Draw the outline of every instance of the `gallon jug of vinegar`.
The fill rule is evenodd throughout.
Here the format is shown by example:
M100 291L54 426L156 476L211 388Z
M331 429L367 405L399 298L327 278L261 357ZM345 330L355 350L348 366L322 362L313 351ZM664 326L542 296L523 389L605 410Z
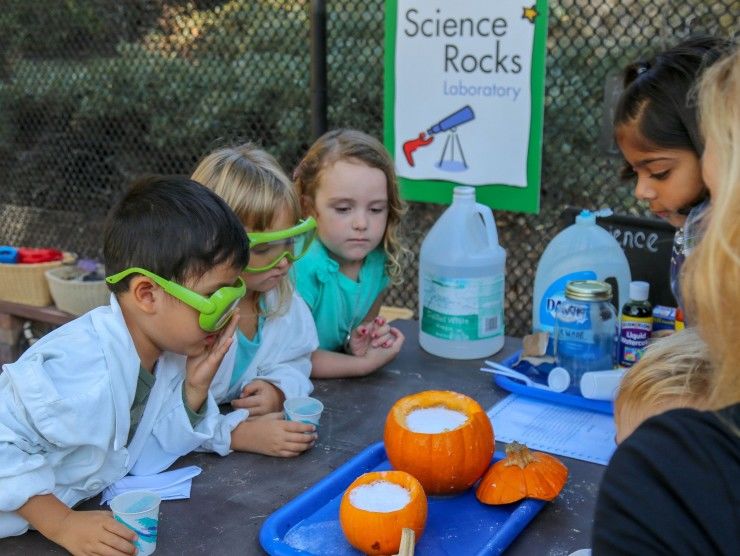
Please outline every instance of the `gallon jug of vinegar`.
M475 359L489 356L500 350L504 343L504 320L505 250L500 246L493 214L490 208L475 201L474 187L460 186L453 189L453 201L429 231L422 244L419 261L419 338L422 348L433 355L454 359Z
M548 244L539 261L535 277L533 301L533 332L549 332L552 342L558 307L565 299L565 290L568 282L580 280L594 280L608 282L612 287L612 300L617 311L628 300L631 275L628 261L620 245L610 233L596 223L596 213L584 209L576 218L576 222L559 232Z

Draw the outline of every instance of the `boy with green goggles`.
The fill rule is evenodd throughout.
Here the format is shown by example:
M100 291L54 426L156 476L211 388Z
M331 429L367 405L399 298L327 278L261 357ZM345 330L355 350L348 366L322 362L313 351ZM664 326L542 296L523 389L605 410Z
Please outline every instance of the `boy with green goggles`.
M140 274L151 279L167 293L191 307L199 312L199 325L205 332L214 332L220 330L229 320L239 303L246 293L246 287L242 279L238 278L232 286L221 287L208 297L206 297L172 281L163 278L142 268L132 267L111 276L106 277L106 283L115 284L132 274Z
M290 228L274 231L247 233L250 243L250 262L244 271L252 273L264 272L275 267L286 257L291 263L299 259L306 253L316 234L316 221L312 216L305 220L301 220L298 224Z
M30 347L16 362L4 365L0 385L0 461L4 462L0 506L14 511L0 511L0 537L20 535L31 527L72 554L86 553L90 547L116 547L119 553L134 554L136 534L108 514L74 510L78 503L95 496L120 476L159 474L177 459L214 438L214 422L221 417L211 387L220 369L231 371L231 360L226 358L240 319L228 317L247 289L239 277L249 260L248 242L242 222L218 195L194 181L181 176L150 176L136 180L109 212L103 236L103 258L112 275L106 280L111 293L110 305L99 307L53 331ZM183 300L185 304L172 303L170 296Z

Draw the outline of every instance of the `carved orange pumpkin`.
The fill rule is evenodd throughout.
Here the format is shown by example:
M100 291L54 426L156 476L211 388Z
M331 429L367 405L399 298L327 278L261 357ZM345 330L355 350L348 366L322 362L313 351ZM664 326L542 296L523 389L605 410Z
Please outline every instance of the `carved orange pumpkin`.
M532 451L524 445L517 442L513 442L506 446L506 457L493 464L483 477L476 491L476 496L479 501L488 504L505 504L518 501L524 498L532 498L549 501L554 499L561 491L567 481L568 469L557 458L545 453Z
M408 472L418 479L428 494L447 494L462 491L473 485L488 467L493 453L494 435L490 420L479 404L475 400L459 393L448 391L424 391L399 399L391 409L386 419L384 439L387 456L394 468ZM451 429L438 432L416 432L409 427L407 420L411 413L417 410L441 408L461 413L467 418L462 424Z
M411 475L402 471L394 471L369 472L358 477L346 490L341 500L339 518L343 532L351 545L365 554L376 555L396 554L399 550L403 529L408 528L413 530L417 540L421 537L426 523L427 515L427 499L421 484ZM371 509L363 509L353 504L361 502L358 495L357 487L382 485L384 482L401 487L408 492L409 500L402 508L390 511L379 511Z

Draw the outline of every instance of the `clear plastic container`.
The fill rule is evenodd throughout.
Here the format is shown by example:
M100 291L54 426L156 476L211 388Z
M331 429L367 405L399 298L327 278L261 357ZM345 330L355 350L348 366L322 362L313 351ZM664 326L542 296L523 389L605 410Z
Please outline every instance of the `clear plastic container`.
M611 301L611 286L606 282L587 280L569 282L565 291L565 301L558 307L555 331L555 354L558 366L565 368L571 374L573 387L578 390L581 378L587 372L611 370L614 366L615 348L618 330L618 319Z
M567 283L576 280L595 280L609 282L616 291L614 296L615 310L621 308L628 298L631 275L628 261L620 245L607 230L596 224L596 213L584 210L576 218L576 222L558 233L547 246L538 263L534 286L532 327L534 332L549 332L553 336L558 306L565 300L564 293Z
M474 187L460 186L454 188L452 204L440 217L430 230L422 243L419 261L419 340L423 349L432 354L450 359L475 359L489 356L500 350L504 343L505 250L499 245L495 221L490 207L475 202Z

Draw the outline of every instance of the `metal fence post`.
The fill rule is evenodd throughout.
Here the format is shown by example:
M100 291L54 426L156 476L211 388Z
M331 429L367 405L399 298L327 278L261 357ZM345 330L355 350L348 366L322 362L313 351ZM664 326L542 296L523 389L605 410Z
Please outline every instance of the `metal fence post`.
M322 0L311 0L310 28L311 100L311 130L313 141L327 131L327 31L326 2Z

